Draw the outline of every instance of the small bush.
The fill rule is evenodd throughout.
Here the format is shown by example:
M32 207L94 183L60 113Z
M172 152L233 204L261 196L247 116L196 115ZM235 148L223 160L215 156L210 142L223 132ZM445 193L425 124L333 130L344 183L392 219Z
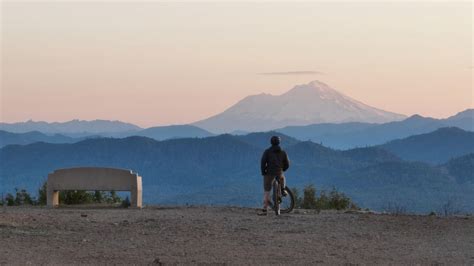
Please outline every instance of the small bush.
M303 199L302 198L300 194L300 192L296 187L292 187L294 188L291 188L291 190L293 193L295 201L295 205L297 208L301 207Z
M337 210L352 209L359 209L355 203L348 197L343 193L338 191L334 187L331 192L327 193L324 189L318 195L314 186L312 185L307 185L303 191L303 199L299 198L298 192L295 195L295 201L296 207L301 208L307 209L328 210L333 209ZM293 189L292 191L298 191L297 189Z
M122 201L121 206L123 208L127 208L131 206L131 205L128 195L125 199L125 200Z
M102 203L104 202L106 197L104 193L105 192L100 191L96 191L98 190L94 191L93 200L96 203Z
M305 209L314 209L316 206L316 190L313 185L309 185L304 188L304 194L301 207Z
M40 188L39 187L38 194L38 199L36 203L36 204L41 205L46 205L47 201L47 183L46 180Z
M18 190L20 189L15 189L16 191L16 196L14 200L14 205L33 205L34 203L34 201L28 192L24 189Z
M5 198L5 200L7 204L7 206L14 206L15 204L15 198L12 194L8 193L7 194Z
M92 203L93 201L93 196L92 194L82 190L69 190L67 191L60 191L59 196L59 201L62 203L70 205L79 204L83 204Z
M111 192L110 190L110 195L107 199L107 202L113 204L117 203L121 203L122 201L122 199L118 196L114 190L112 190Z
M76 204L102 203L115 204L119 204L124 201L119 197L115 191L112 191L108 194L102 191L97 191L91 192L80 190L68 190L66 191L60 191L59 196L59 200L61 204L71 205ZM15 189L15 196L10 193L6 194L5 198L0 198L0 206L4 204L9 206L28 205L47 205L47 182L45 181L38 190L38 198L36 199L30 196L30 194L24 189Z

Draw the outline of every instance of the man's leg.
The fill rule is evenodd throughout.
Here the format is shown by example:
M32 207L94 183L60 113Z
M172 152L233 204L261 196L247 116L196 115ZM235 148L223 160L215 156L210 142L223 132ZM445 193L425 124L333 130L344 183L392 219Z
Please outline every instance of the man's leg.
M265 210L269 207L270 199L270 194L273 178L272 176L267 175L263 177L264 189L263 209Z
M282 174L280 177L280 181L282 189L286 187L286 180L284 175Z
M282 174L280 177L280 181L281 185L282 195L285 196L287 195L287 193L285 189L286 185L286 180L284 175Z
M266 210L268 209L270 200L270 191L264 191L264 196L263 209Z

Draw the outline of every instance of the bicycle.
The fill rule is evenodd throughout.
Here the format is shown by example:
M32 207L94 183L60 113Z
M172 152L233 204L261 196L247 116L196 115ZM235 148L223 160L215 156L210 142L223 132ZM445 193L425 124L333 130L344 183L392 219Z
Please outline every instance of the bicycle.
M287 193L287 195L286 196L282 195L282 192L280 180L280 176L275 176L275 178L273 182L273 192L271 206L275 212L276 215L280 215L282 213L290 213L293 209L295 207L295 203L294 196L291 190L286 186L284 188Z

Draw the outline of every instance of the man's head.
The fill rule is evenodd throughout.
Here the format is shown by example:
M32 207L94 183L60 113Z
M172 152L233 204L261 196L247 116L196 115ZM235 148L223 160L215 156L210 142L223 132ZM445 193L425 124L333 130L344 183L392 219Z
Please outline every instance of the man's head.
M278 136L272 136L270 141L272 146L279 145L281 141L281 138Z

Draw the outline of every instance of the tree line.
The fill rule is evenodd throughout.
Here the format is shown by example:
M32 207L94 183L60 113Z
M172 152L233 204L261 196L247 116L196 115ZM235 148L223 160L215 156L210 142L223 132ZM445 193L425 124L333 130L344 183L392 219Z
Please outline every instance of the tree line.
M110 204L120 204L124 207L130 206L130 202L128 197L122 199L114 190L107 192L103 191L99 191L69 190L59 192L59 201L63 204L69 205L80 204L87 204L94 203L99 204L103 203ZM47 201L47 182L44 182L42 186L38 190L38 197L34 197L25 189L15 189L15 194L8 193L0 198L0 205L14 206L27 205L46 205Z

